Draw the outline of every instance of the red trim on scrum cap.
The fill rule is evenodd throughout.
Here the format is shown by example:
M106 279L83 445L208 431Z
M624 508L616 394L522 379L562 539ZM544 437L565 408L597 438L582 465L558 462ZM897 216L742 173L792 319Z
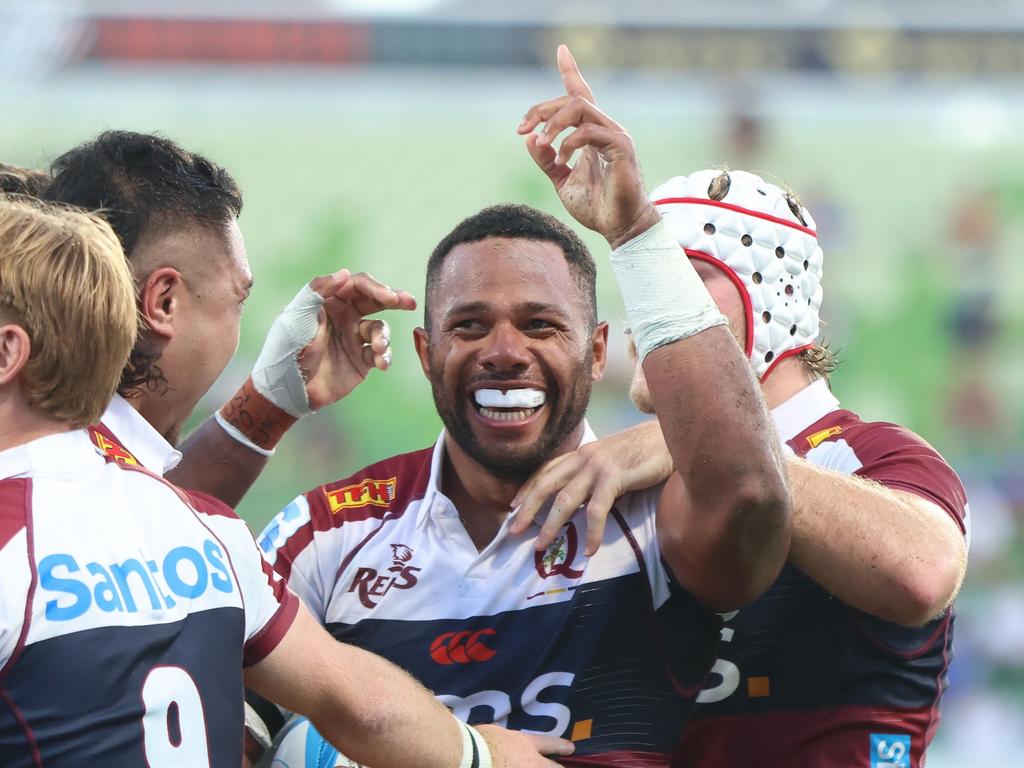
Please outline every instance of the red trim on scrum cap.
M799 354L814 347L813 342L784 352L777 356L766 370L761 379L762 382L766 380L780 362L785 359Z
M737 288L743 301L746 327L745 353L749 360L753 352L754 336L754 325L752 304L747 287L735 271L721 260L705 252L687 248L682 248L687 256L710 264L722 270Z
M723 208L758 218L798 230L817 238L816 231L808 227L772 215L759 212L733 204L702 198L675 197L659 199L654 201L655 206L670 204L691 204L708 205Z

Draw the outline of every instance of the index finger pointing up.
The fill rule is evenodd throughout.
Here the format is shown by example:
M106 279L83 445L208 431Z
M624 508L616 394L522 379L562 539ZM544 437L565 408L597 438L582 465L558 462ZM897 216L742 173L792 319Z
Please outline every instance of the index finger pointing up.
M593 92L583 77L574 58L566 45L562 44L557 48L557 63L567 94L571 96L579 96L590 102L595 103Z

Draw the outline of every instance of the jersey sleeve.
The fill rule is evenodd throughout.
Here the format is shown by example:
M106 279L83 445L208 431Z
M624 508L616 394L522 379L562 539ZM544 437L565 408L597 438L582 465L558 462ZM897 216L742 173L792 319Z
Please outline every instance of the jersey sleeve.
M936 450L916 434L896 425L885 423L866 424L848 439L862 465L854 474L873 480L891 489L912 493L936 504L950 516L966 535L969 525L966 492L957 474Z
M337 521L324 506L322 490L318 489L297 497L270 521L258 538L259 547L276 572L285 578L291 588L320 622L325 623L326 610L340 558L342 531L336 527Z
M241 591L245 614L245 643L243 661L244 666L250 666L259 662L275 649L292 625L300 603L280 574L276 573L260 552L246 524L231 509L212 497L190 490L190 495L199 513L205 517L204 521L225 545Z
M0 677L4 673L9 663L16 653L27 628L25 625L32 584L32 570L29 558L28 497L31 487L28 480L17 479L0 482L0 573L2 577L0 584Z

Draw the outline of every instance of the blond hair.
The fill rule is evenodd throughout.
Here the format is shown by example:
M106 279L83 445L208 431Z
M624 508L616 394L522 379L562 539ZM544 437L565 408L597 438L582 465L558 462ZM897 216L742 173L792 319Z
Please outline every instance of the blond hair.
M30 339L30 356L19 378L29 407L76 428L98 422L117 385L135 339L138 324L133 281L119 241L108 224L98 216L24 197L0 197L0 321L21 325Z

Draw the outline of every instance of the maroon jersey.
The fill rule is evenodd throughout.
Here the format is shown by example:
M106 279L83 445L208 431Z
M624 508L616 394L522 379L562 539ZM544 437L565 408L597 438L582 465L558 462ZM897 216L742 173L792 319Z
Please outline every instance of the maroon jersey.
M919 768L939 720L938 702L945 687L952 642L953 610L920 628L908 628L864 614L837 599L788 562L768 593L742 610L725 615L719 658L687 726L673 762L674 768L814 766L818 768ZM913 433L891 423L866 423L850 411L840 409L823 381L810 386L772 413L780 435L797 454L822 467L867 478L893 489L916 494L940 506L967 532L968 509L964 490L955 472L930 445Z

